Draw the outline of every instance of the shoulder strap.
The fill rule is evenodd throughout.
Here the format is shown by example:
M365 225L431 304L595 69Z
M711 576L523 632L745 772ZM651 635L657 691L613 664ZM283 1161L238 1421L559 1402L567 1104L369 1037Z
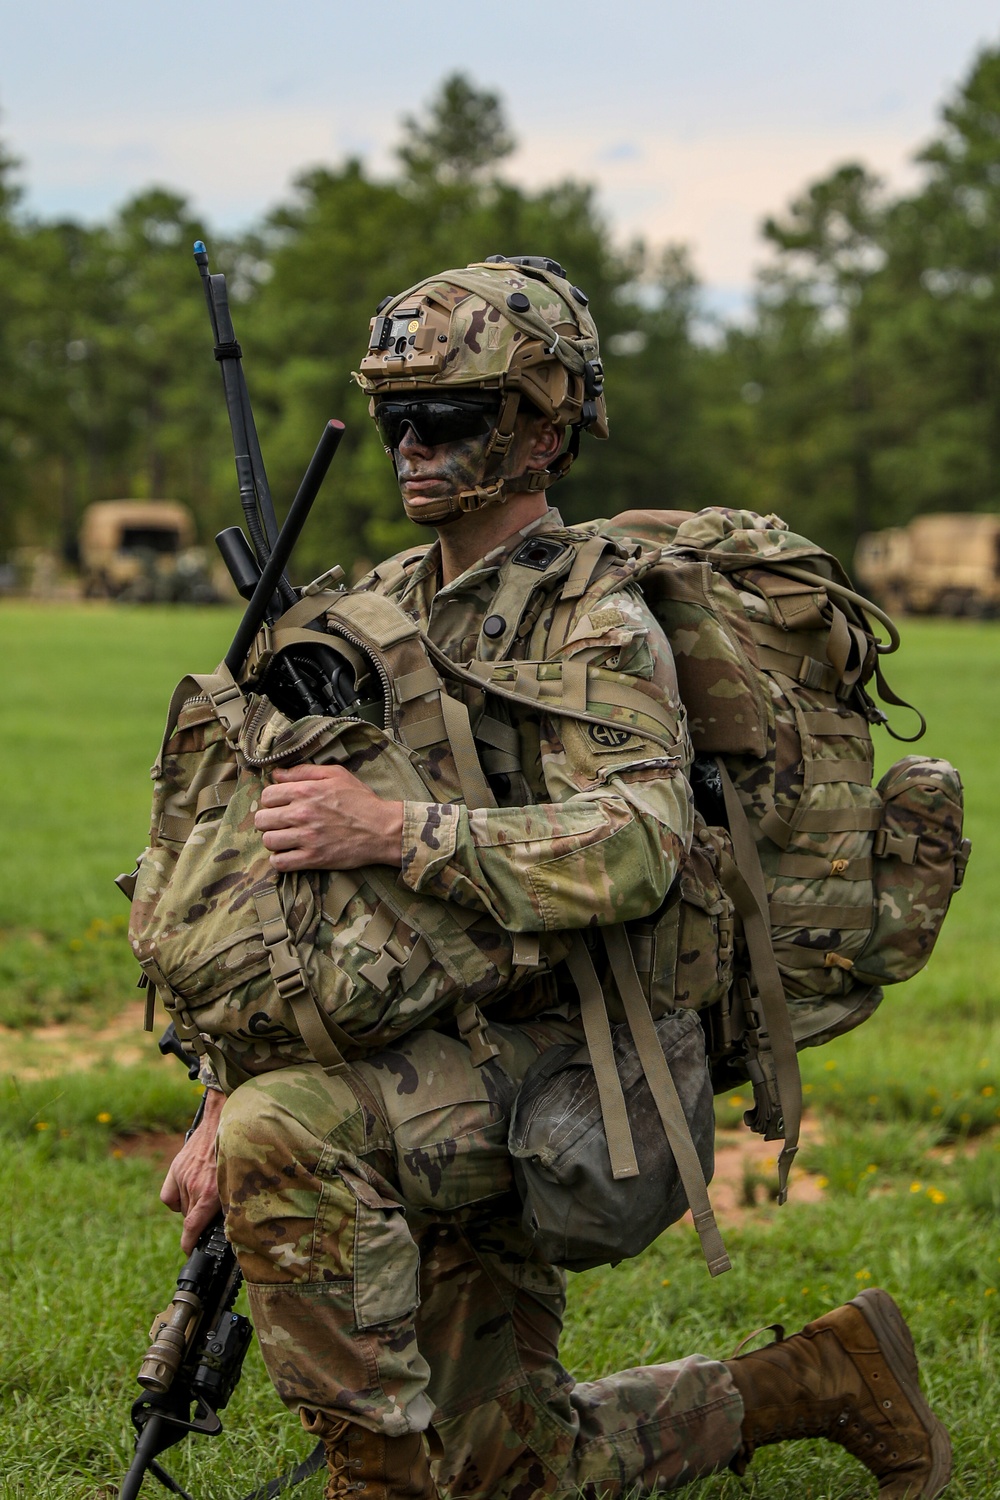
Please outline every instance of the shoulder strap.
M223 661L213 674L188 674L175 688L168 707L165 727L153 771L154 776L160 776L165 747L176 726L179 715L185 703L194 696L203 695L211 704L214 712L226 730L227 739L233 742L245 715L246 697Z
M553 615L545 650L546 658L555 655L565 643L578 602L585 593L604 554L616 546L603 535L598 534L589 538L579 549L572 568L561 591L560 598Z

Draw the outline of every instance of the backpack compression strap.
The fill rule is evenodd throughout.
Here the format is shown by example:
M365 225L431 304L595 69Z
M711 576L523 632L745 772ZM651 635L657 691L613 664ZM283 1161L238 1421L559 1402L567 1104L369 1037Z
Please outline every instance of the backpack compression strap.
M602 935L636 1049L681 1179L710 1273L714 1277L732 1268L725 1248L710 1201L703 1170L671 1071L662 1050L651 1013L638 976L627 933L621 925L602 929Z
M711 1275L716 1276L732 1268L708 1196L705 1178L684 1111L642 990L624 929L617 927L601 930L634 1044L680 1177ZM579 994L582 1020L599 1099L614 1180L639 1175L627 1106L614 1057L613 1041L604 993L588 951L579 932L574 934L566 963Z
M764 1025L756 1027L758 1056L749 1059L761 1072L761 1078L752 1078L759 1117L753 1128L763 1127L764 1139L776 1139L779 1132L784 1135L784 1147L778 1158L779 1205L787 1200L788 1175L798 1147L802 1105L801 1079L786 997L772 946L765 880L750 825L730 776L720 757L716 756L736 862L723 859L719 878L741 916ZM772 1059L777 1110L768 1099L768 1069Z

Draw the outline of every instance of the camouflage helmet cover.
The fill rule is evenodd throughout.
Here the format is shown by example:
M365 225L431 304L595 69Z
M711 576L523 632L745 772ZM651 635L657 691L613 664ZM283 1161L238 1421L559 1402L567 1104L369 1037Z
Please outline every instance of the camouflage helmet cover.
M499 418L487 450L494 472L511 443L519 404L524 397L560 430L570 430L570 445L544 473L527 475L519 488L542 489L564 475L575 457L581 430L603 439L608 435L597 330L584 294L570 283L559 264L541 257L499 258L440 273L385 301L372 321L368 352L353 378L372 398L371 411L379 396L467 391L496 391L500 400ZM463 497L462 510L504 499L513 487L509 481Z

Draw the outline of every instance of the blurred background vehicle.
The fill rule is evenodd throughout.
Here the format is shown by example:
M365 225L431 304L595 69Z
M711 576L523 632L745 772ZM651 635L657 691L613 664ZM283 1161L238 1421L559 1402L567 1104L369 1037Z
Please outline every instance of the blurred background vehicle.
M79 535L80 572L85 597L118 599L129 602L166 602L219 603L220 595L204 549L194 546L195 530L193 517L187 506L171 501L118 500L93 503L83 513Z
M854 574L857 585L890 612L995 618L1000 612L1000 515L985 513L941 513L918 516L906 526L867 533L860 538L854 557Z

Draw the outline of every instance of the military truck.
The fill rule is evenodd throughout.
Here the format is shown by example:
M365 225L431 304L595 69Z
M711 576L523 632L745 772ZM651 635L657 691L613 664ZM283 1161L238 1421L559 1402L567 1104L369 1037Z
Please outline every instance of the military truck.
M185 505L169 501L118 500L94 503L84 511L79 534L80 564L84 595L90 598L109 598L132 602L218 602L219 594L211 576L204 551L196 546L193 515Z
M957 616L991 617L1000 614L1000 515L984 513L942 513L919 516L902 528L892 528L862 535L854 556L854 574L860 588L889 611Z

